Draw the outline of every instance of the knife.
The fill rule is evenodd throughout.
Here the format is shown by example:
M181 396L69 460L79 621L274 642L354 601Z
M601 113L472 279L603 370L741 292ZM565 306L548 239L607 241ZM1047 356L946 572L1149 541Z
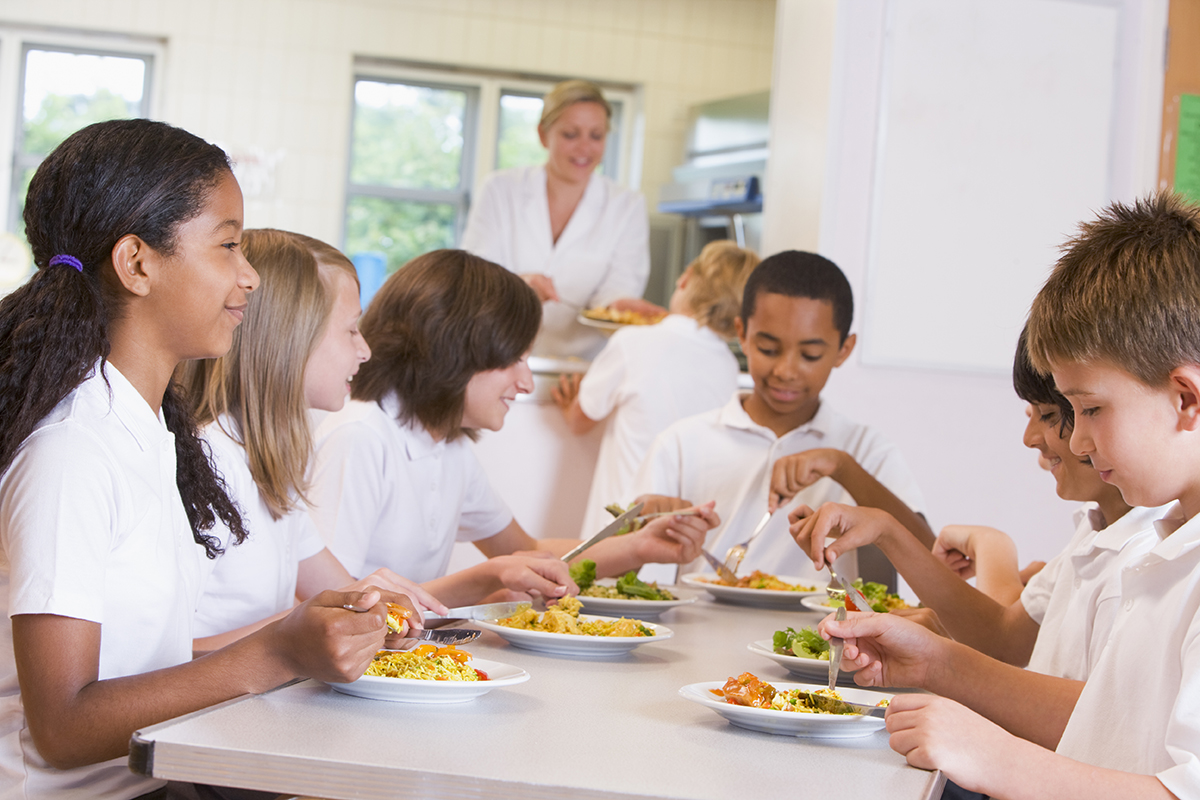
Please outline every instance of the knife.
M424 620L451 619L460 619L488 621L505 618L514 614L524 605L530 605L529 600L520 602L508 602L484 604L451 608L446 615L438 615L427 611L424 615Z
M721 580L728 582L732 585L736 585L737 581L737 576L712 554L706 549L701 548L701 552L703 556L716 572Z
M634 518L638 516L644 507L644 503L637 503L592 537L577 546L561 557L564 562L568 562L599 542L615 534Z
M875 613L869 602L859 589L840 575L837 575L835 579L846 593L846 596L858 612L869 615Z
M813 692L803 691L801 693L809 697L811 702L819 708L848 708L861 715L866 716L885 717L887 706L870 706L863 704L855 703L844 700L836 700ZM831 711L828 713L837 713Z
M840 668L840 661L843 653L844 645L844 640L840 638L835 637L830 639L830 651L828 685L829 691L834 691ZM844 621L846 617L846 609L843 607L838 609L835 616L835 620L839 622Z

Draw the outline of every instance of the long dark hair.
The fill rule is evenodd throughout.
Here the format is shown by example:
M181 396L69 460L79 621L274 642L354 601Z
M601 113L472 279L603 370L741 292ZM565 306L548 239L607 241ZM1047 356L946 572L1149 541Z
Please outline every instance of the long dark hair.
M417 423L451 441L463 434L474 439L475 432L462 427L466 386L477 372L505 368L517 362L530 348L541 324L541 304L533 290L517 275L496 264L462 250L437 250L417 257L393 274L380 288L360 322L360 331L372 350L372 358L361 366L352 384L353 399L378 401L393 391L401 402L400 420Z
M38 270L32 278L0 303L0 473L8 469L19 448L41 420L95 369L102 369L109 354L108 321L122 313L116 281L102 278L118 239L133 233L163 255L173 254L179 226L199 214L212 189L231 171L226 153L190 133L162 123L139 119L104 122L85 127L68 138L45 159L32 179L24 208L26 232ZM166 424L175 437L178 487L195 539L212 558L221 552L217 538L207 533L219 517L229 528L237 544L246 538L239 511L229 498L184 403L172 385L163 396L162 410ZM48 265L58 255L72 255L83 267Z

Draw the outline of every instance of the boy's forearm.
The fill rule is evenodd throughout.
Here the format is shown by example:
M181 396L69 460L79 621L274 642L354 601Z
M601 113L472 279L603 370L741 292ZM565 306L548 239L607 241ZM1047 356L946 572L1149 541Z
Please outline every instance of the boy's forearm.
M894 517L907 529L928 549L932 549L936 537L924 518L915 512L874 477L859 465L853 457L843 452L837 470L831 477L853 497L857 505L876 508L887 512Z
M1021 579L1016 547L1011 538L997 531L993 531L991 535L980 536L974 543L974 562L976 585L980 591L1003 605L1009 605L1019 600L1025 586Z
M947 657L938 669L930 671L928 684L920 687L961 703L1015 735L1051 750L1057 746L1083 687L1083 682L1039 674L1000 662L960 643L947 643Z
M1036 626L1027 631L1013 625L1004 607L960 578L929 551L906 528L897 528L880 537L876 543L920 599L923 605L934 610L947 630L954 639L993 658L1019 666L1027 663L1036 633Z
M999 755L995 760L1004 762L1003 767L992 771L976 787L986 795L1001 800L1039 800L1050 797L1066 800L1168 800L1175 797L1155 776L1129 773L1089 765L1060 755L1026 741L1016 740L1004 754L978 754L979 758L987 759Z

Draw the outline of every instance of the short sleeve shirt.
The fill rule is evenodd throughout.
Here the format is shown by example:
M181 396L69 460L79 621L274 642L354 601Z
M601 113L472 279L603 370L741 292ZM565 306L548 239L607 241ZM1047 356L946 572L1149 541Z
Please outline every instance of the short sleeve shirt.
M1177 798L1200 797L1200 517L1184 522L1178 506L1156 524L1156 541L1148 552L1124 565L1121 571L1119 604L1108 641L1091 672L1056 749L1059 754L1096 766L1157 777Z
M670 315L654 326L632 326L615 332L588 370L580 385L579 402L582 412L595 421L607 418L580 536L585 539L612 519L603 507L611 503L630 503L635 474L656 436L676 421L723 405L737 388L738 364L725 341L710 329L683 315Z
M1168 511L1168 507L1133 509L1107 527L1098 509L1090 503L1077 513L1077 530L1068 546L1029 581L1021 597L1023 608L1041 626L1027 668L1041 673L1085 681L1109 638L1113 621L1119 608L1121 570L1126 563L1143 555L1158 541L1153 524Z
M389 395L382 403L351 401L341 410L325 417L318 428L310 511L323 540L351 574L360 578L383 566L418 583L445 575L455 541L471 542L497 535L513 521L513 514L492 489L468 439L461 437L451 442L435 440L423 427L398 421L399 402Z
M101 624L99 678L104 679L140 674L191 660L192 620L200 590L204 550L194 540L177 488L174 437L137 391L110 363L104 370L109 382L97 370L40 422L0 480L0 601L8 618L24 614L52 614ZM160 783L132 774L125 757L62 772L49 767L36 751L26 727L15 667L11 625L0 630L0 798L66 797L79 792L95 798L128 798L151 790Z
M706 546L711 552L722 553L748 536L767 509L767 500L773 465L780 457L817 448L831 448L845 451L911 509L920 513L925 505L917 484L897 447L873 429L841 416L824 399L812 420L780 436L753 421L742 407L744 395L736 394L724 407L677 422L656 439L635 480L635 494L652 493L680 497L696 503L714 500L723 524L709 533ZM760 570L817 581L811 562L788 533L787 515L777 512L743 560L742 571ZM798 493L789 507L803 503L815 508L826 502L855 504L849 492L827 477ZM683 567L684 572L706 570L708 566L699 560Z
M231 545L229 530L220 524L218 530L225 552L213 561L196 614L195 637L203 637L223 633L262 620L294 605L299 563L324 549L324 544L305 508L299 507L279 519L273 518L251 474L245 449L225 431L233 429L229 419L207 425L203 433L210 446L214 463L224 479L230 493L242 510L242 521L248 536L240 545Z

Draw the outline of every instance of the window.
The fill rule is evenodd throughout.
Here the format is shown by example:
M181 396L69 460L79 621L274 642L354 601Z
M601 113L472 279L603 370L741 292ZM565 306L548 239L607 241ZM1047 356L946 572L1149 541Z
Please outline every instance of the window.
M25 281L33 264L23 235L22 206L30 179L42 160L66 137L87 124L108 119L151 115L154 68L162 54L162 43L156 40L25 29L0 26L0 152L12 155L0 160L0 183L9 189L0 193L0 210L6 232L0 234L0 295Z
M473 189L493 170L544 163L546 157L536 131L544 94L558 79L535 80L360 60L356 74L343 249L359 266L366 301L383 278L412 258L434 249L456 246L462 235ZM602 171L608 176L622 176L622 182L636 185L638 175L620 165L631 162L632 131L623 122L635 96L631 88L603 87L615 111Z
M19 89L20 114L15 137L12 184L8 230L19 231L23 228L20 217L28 184L41 161L70 134L92 123L105 120L149 116L149 86L152 63L152 56L87 51L26 43L23 48L22 73Z

